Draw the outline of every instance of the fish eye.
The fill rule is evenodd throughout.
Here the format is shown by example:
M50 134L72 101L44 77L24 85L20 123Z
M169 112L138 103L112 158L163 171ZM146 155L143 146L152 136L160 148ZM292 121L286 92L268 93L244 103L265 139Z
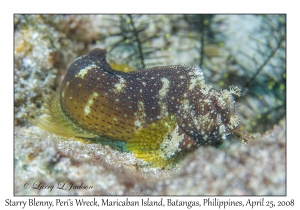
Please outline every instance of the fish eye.
M216 103L213 103L213 109L217 112L219 113L221 111L221 107Z

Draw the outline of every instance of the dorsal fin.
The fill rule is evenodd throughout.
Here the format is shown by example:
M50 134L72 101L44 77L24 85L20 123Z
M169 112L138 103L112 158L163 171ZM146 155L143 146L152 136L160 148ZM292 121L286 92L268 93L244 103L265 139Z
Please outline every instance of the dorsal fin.
M111 67L108 63L106 59L106 57L107 51L105 49L95 48L86 55L86 58L92 61L95 61L96 65L100 67L101 66L104 71L114 74L122 74L123 72L118 71L111 68Z

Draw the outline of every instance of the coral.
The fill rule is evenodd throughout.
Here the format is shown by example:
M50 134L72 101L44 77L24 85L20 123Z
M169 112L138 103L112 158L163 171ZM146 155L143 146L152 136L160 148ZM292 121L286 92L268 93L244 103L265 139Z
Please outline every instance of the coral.
M14 97L15 107L15 117L20 123L24 117L24 111L26 103L30 102L33 103L40 97L43 92L46 94L51 92L56 86L55 82L57 71L58 70L54 67L56 50L61 47L58 41L59 34L52 29L41 23L40 17L31 18L26 16L17 16L19 20L15 24L16 29L15 32L15 49L14 56L15 54L14 85L15 93Z
M285 46L286 39L285 30L285 15L248 15L244 16L220 16L216 17L216 21L218 21L224 38L223 45L224 59L219 68L218 76L211 80L221 84L226 84L230 83L240 87L242 95L236 102L241 104L239 111L241 118L241 125L243 129L254 132L263 132L270 129L284 117L286 110L286 78L286 74L285 61L286 63ZM243 24L250 21L254 24ZM238 29L243 25L243 30ZM239 21L241 25L234 23ZM223 69L226 71L219 71Z
M15 145L15 194L56 194L147 195L203 194L252 195L285 195L285 143L286 83L286 39L285 35L286 15L280 15L15 15L14 24L15 60L14 77ZM28 123L24 117L28 112L28 106L39 114L43 96L50 95L58 89L67 68L74 59L96 47L108 49L108 61L121 68L132 69L162 65L172 65L185 64L193 66L199 64L206 79L206 83L216 89L228 89L229 85L238 86L243 92L233 108L241 119L240 129L218 148L206 147L198 149L173 170L165 170L147 167L143 161L137 159L130 153L121 152L99 144L82 143L74 139L68 139L45 133ZM71 192L55 189L51 192L46 190L22 189L23 179L42 181L48 184L56 184L58 180L74 181L79 180L95 186L91 191L76 190ZM235 144L235 137L242 138L245 145ZM233 95L237 90L231 88L230 91ZM203 89L204 94L209 89Z
M93 42L95 36L84 29L92 27L96 20L89 16L57 15L15 15L14 21L15 31L14 38L15 42L14 61L14 88L15 92L14 96L15 108L15 122L18 124L24 124L24 116L26 115L27 105L33 108L40 107L42 100L42 96L47 95L52 95L59 85L68 65L76 58L79 53L85 52L86 42ZM98 37L100 29L94 31ZM86 24L79 24L84 21ZM80 26L85 28L78 28Z

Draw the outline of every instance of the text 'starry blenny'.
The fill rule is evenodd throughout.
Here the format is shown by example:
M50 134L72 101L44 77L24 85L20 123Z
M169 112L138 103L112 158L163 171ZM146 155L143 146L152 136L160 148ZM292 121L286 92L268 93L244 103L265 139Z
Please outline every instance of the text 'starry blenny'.
M94 49L89 53L78 58L71 64L60 86L59 96L55 96L47 106L49 112L46 118L35 117L33 122L43 128L57 134L64 136L74 136L88 138L103 136L112 140L118 140L126 143L126 149L132 151L137 157L153 163L162 163L173 157L176 153L190 151L201 145L217 145L238 127L239 119L235 112L235 103L232 93L240 97L240 91L238 87L232 87L228 90L217 91L206 85L202 70L198 67L191 67L186 65L164 66L128 72L116 71L106 62L106 50Z

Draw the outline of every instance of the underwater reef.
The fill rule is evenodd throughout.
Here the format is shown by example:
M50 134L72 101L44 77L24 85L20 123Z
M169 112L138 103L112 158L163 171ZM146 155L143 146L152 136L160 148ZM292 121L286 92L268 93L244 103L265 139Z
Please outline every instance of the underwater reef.
M286 15L14 15L14 38L15 42L14 57L14 87L15 157L15 195L178 195L284 195L286 191L285 156L286 72L286 38ZM61 137L43 130L28 121L31 109L39 115L44 115L44 100L58 91L67 69L74 60L96 48L106 49L108 62L115 69L120 69L124 72L141 71L145 68L152 68L156 66L180 65L199 66L202 70L206 84L219 91L227 89L231 86L237 86L241 91L241 97L235 97L236 103L234 108L240 120L239 127L221 145L200 147L186 156L183 160L170 168L150 167L141 159L137 159L133 153L116 150L110 146L75 138ZM75 191L23 189L21 184L24 179L31 181L36 180L50 184L62 179L70 182L79 181L95 186L92 190L73 190Z

